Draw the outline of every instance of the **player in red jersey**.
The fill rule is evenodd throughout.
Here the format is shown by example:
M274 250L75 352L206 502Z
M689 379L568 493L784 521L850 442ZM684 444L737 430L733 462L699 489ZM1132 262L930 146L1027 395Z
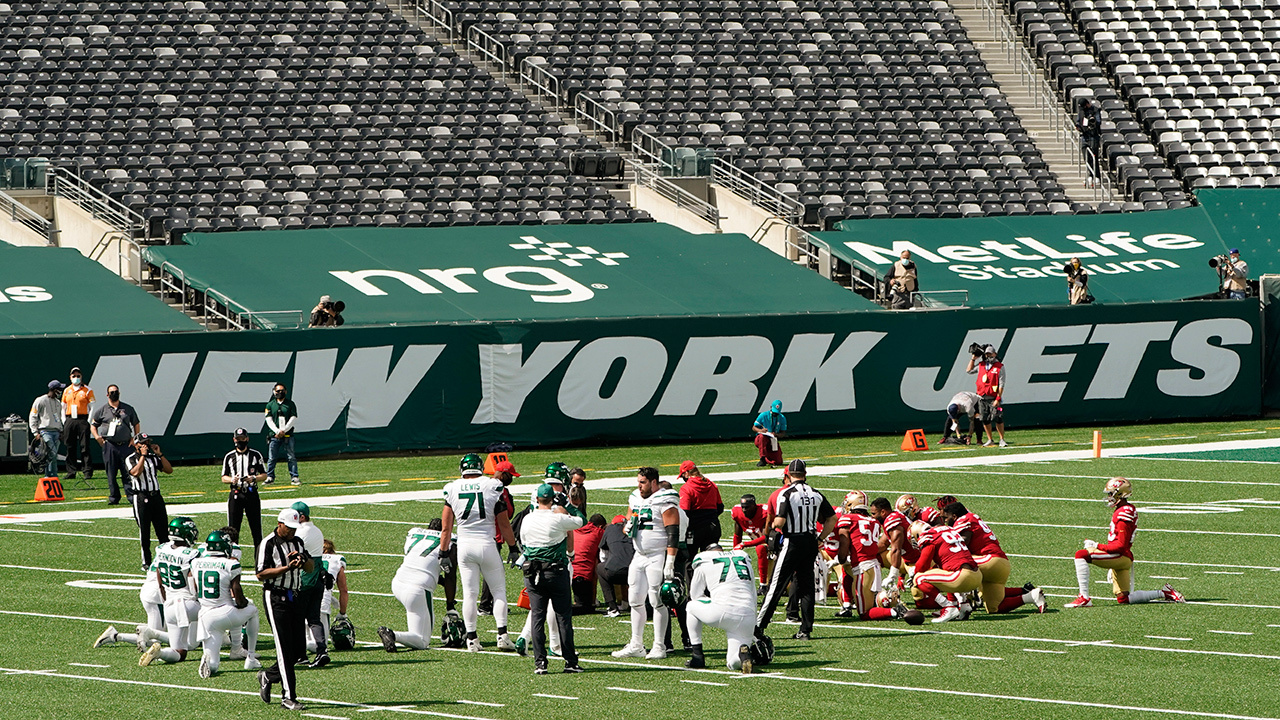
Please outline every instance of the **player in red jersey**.
M1090 591L1090 563L1109 570L1117 602L1123 604L1146 603L1161 599L1171 602L1185 602L1185 598L1168 583L1159 591L1133 591L1132 567L1133 563L1132 544L1137 528L1136 508L1128 501L1132 491L1131 482L1121 476L1109 479L1104 489L1108 505L1114 508L1107 543L1099 544L1091 540L1084 540L1085 547L1074 555L1080 594L1074 601L1065 604L1066 609L1092 606Z
M970 605L959 600L956 596L976 590L981 586L982 576L961 536L949 527L931 527L923 522L914 522L909 529L908 536L921 552L916 568L915 583L912 592L917 608L941 608L942 612L932 621L937 623L966 618L972 609Z
M746 548L754 548L758 561L759 594L763 594L763 589L767 586L769 563L767 540L767 522L769 513L766 508L757 504L755 496L751 494L744 494L740 500L740 504L732 507L731 514L735 524L733 535L733 549L747 551Z
M1021 587L1005 587L1011 572L1011 565L997 538L984 521L958 501L952 501L941 510L945 520L964 540L982 576L981 596L988 613L1007 612L1028 603L1033 603L1042 614L1047 607L1043 591L1029 583Z
M844 503L845 512L837 522L836 532L839 542L838 556L844 571L842 581L842 597L852 600L858 619L865 621L899 619L907 612L905 606L893 601L890 607L880 606L876 599L881 589L880 559L882 527L870 514L864 492L855 490L846 495ZM847 607L836 617L851 617L854 613Z
M914 572L914 565L919 556L919 551L911 545L906 535L911 521L902 512L894 510L886 498L881 497L874 500L870 506L870 515L881 523L882 530L879 559L882 566L888 569L884 584L888 588L895 590L899 589L900 577L905 576L909 580Z

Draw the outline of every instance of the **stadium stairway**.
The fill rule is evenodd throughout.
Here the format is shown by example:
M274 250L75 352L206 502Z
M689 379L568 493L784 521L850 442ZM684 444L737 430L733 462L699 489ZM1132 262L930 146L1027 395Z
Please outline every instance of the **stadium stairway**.
M957 18L976 47L994 79L1066 193L1071 200L1092 205L1114 200L1109 178L1104 178L1102 183L1090 182L1089 174L1078 149L1078 136L1074 131L1074 119L1067 114L1054 93L1043 80L1043 69L1031 60L1033 56L1009 23L1003 11L991 8L986 0L950 0Z

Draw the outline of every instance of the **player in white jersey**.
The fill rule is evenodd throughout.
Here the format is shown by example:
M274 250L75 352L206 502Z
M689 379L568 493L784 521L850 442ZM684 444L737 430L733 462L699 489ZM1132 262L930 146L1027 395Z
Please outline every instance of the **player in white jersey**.
M165 629L163 599L160 594L156 565L154 557L139 592L139 598L147 617L147 623L136 625L136 633L119 633L113 626L109 626L95 641L92 647L96 648L101 646L118 642L135 643L142 653L155 641L168 642L168 635Z
M514 651L516 647L507 634L508 606L506 596L505 567L493 538L499 533L509 548L515 548L517 544L507 516L502 482L483 475L483 462L477 454L468 454L460 460L461 478L446 485L443 490L445 503L442 513L442 530L441 551L447 554L451 549L453 536L457 536L457 560L463 586L463 614L468 651L478 652L483 648L477 636L478 603L482 578L488 583L494 597L493 612L498 631L497 649Z
M330 634L331 615L334 605L334 589L338 591L337 603L339 619L346 619L349 597L345 570L346 562L342 555L337 554L332 540L325 538L322 544L323 553L319 559L323 575L321 579L324 589L321 599L320 613L323 636L328 638ZM308 633L307 646L308 652L314 652L316 648L314 639Z
M218 671L224 634L230 631L238 631L242 626L247 628L249 648L244 665L246 670L258 669L262 666L255 653L260 622L256 606L245 598L241 582L241 567L239 558L233 557L232 543L223 531L214 531L207 538L203 555L191 562L190 574L199 606L198 638L204 647L198 673L201 678L210 678ZM235 632L233 639L238 641L239 632Z
M192 589L190 576L191 564L200 554L195 544L198 531L195 523L190 517L174 517L169 524L170 541L157 547L155 556L156 574L164 604L165 621L168 633L169 647L164 649L158 641L153 642L139 659L139 666L147 666L159 659L168 664L184 661L189 650L197 644L197 625L199 606Z
M724 629L727 634L726 666L730 669L749 673L753 670L749 644L753 642L756 608L756 589L752 563L745 553L740 550L726 551L716 543L694 557L692 565L693 571L687 606L689 635L693 645L692 656L685 664L692 669L705 667L702 635L703 625Z
M628 582L632 632L630 641L621 649L611 654L618 658L645 657L650 659L666 658L665 638L671 617L660 596L662 582L675 578L675 561L682 535L682 526L679 508L679 494L674 490L662 489L659 484L658 470L651 467L641 467L637 475L638 488L629 496L629 513L625 528L632 538L635 551L628 573ZM652 605L655 634L652 649L646 654L642 640L646 621L645 599Z
M433 595L436 590L439 577L447 572L452 561L447 557L441 557L442 524L440 519L432 519L426 528L414 527L409 530L404 543L404 558L392 581L393 594L405 608L408 630L394 631L384 626L377 629L386 652L397 652L397 643L412 649L426 649L430 647L433 624Z

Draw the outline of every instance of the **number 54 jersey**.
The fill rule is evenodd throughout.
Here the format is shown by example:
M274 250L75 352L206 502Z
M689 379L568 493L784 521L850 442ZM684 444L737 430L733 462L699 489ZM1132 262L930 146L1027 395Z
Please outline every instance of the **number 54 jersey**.
M756 598L756 585L752 575L752 563L742 550L707 550L696 555L692 563L693 571L690 594L692 598L700 598L703 589L707 590L714 605L727 608L743 608L754 615Z
M232 580L241 577L241 566L237 558L213 555L196 558L191 563L191 574L194 581L196 595L202 610L211 609L227 605L233 605L234 600L230 589Z

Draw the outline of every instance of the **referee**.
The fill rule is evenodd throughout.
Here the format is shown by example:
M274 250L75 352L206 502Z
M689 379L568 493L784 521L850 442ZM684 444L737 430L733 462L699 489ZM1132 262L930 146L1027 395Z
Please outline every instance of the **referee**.
M276 530L258 547L257 566L257 578L263 583L264 605L271 628L276 650L276 663L259 672L260 698L270 705L273 682L282 683L282 708L289 710L306 710L305 706L298 702L294 668L295 663L304 658L306 653L305 632L305 613L299 597L303 572L311 572L315 567L315 561L305 553L302 541L294 536L301 523L298 512L288 507L279 513Z
M237 428L233 435L234 449L225 455L222 466L222 482L230 486L227 511L228 525L239 533L243 518L247 517L255 548L262 543L261 516L261 502L258 485L266 478L263 455L257 450L249 447L249 434L246 428Z
M139 433L134 439L134 452L125 459L125 467L129 474L127 485L133 507L135 520L139 529L143 573L147 572L152 560L150 541L153 526L159 545L168 542L168 518L165 503L159 488L158 473L172 474L173 468L157 444L145 433Z
M789 464L786 471L791 484L779 495L773 527L782 537L772 577L766 591L755 629L755 636L762 637L771 619L787 582L792 580L792 592L798 596L801 616L800 628L793 639L809 640L814 621L814 569L820 543L835 527L835 511L822 493L809 487L806 481L807 468L804 460L796 459ZM821 523L821 533L816 529Z

